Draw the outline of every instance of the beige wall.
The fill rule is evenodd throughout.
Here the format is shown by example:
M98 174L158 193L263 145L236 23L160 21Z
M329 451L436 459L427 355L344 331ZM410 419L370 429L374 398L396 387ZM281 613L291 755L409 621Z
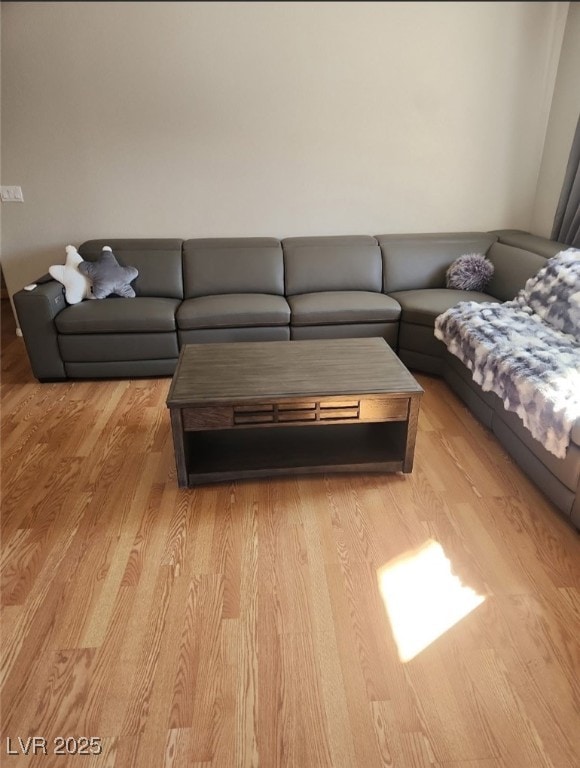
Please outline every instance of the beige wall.
M3 4L2 184L21 184L26 202L3 206L3 265L11 293L64 257L64 245L94 237L339 234L529 227L566 11L568 3L316 3L158 3L12 2Z
M550 236L563 182L568 159L580 111L580 3L570 3L554 91L539 178L531 228L534 233L545 236Z

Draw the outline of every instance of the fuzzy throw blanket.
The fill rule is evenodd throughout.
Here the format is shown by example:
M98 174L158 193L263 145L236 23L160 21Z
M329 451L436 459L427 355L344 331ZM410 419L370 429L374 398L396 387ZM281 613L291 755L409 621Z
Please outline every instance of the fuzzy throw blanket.
M513 300L499 304L491 303L462 302L437 317L435 323L435 336L444 342L450 352L461 360L471 371L473 380L485 391L491 391L500 397L506 410L515 412L536 440L557 457L564 458L574 423L580 416L580 250L568 249L547 260L546 264L525 286Z

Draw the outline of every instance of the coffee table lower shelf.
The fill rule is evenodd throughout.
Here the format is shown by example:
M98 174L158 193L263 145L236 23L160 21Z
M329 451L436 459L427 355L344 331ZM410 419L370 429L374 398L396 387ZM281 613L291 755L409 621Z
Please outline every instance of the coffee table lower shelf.
M404 465L407 437L407 422L374 422L361 424L265 428L248 428L185 432L184 437L185 460L188 486L247 478L258 478L294 474L365 472L389 472L404 471Z

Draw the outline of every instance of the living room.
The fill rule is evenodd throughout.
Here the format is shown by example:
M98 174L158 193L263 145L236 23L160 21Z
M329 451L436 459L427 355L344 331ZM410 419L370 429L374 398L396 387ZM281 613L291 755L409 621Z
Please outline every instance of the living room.
M471 766L577 766L580 762L579 710L580 542L574 526L438 374L415 372L422 396L412 472L297 475L179 487L168 407L169 377L103 377L41 382L34 376L14 311L14 295L65 260L65 247L108 238L302 238L520 230L550 240L580 109L580 7L575 3L135 2L3 2L2 7L2 185L21 186L24 201L2 203L2 270L11 301L2 301L2 765L75 765L85 752L92 766Z

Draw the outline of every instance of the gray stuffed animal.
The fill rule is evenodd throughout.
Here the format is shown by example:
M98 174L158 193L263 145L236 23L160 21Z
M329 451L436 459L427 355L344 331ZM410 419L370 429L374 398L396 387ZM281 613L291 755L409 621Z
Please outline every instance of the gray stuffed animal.
M137 295L130 284L138 275L138 270L133 267L124 267L120 265L109 246L104 246L98 260L93 262L85 261L79 264L78 270L92 280L92 286L93 294L96 299L101 299L113 294L127 298L132 298Z

